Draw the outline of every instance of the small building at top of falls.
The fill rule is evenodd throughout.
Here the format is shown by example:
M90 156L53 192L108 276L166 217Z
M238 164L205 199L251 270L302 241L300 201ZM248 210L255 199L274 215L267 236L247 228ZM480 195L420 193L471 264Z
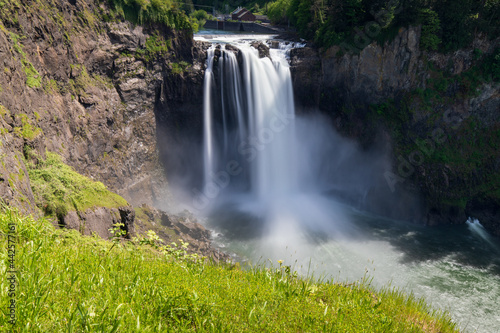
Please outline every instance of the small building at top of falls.
M256 16L253 14L248 10L245 8L239 7L231 13L231 19L241 21L250 21L252 22L256 20Z

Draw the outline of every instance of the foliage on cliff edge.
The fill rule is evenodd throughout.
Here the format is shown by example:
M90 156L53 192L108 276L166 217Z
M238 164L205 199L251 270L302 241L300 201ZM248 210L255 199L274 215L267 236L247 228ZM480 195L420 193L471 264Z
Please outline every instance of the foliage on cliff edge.
M289 23L296 27L302 37L316 42L318 46L328 47L343 42L354 43L356 39L374 38L381 42L394 37L400 27L422 24L423 28L422 48L450 51L468 46L477 34L486 34L495 39L500 34L500 1L496 0L477 1L473 0L433 0L429 1L419 0L406 1L392 0L278 0L269 4L267 13L270 19L276 23Z
M73 210L82 211L95 206L112 208L128 205L127 201L118 195L109 191L103 183L95 181L77 173L74 169L63 163L61 157L55 153L47 152L47 158L44 160L32 152L26 153L30 156L30 160L26 163L31 185L35 198L37 206L43 210L45 214L50 216L55 215L60 218L64 217L68 211Z

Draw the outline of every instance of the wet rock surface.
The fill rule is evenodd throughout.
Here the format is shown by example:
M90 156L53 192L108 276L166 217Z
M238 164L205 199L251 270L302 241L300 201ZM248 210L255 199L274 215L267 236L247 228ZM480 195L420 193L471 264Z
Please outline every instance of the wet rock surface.
M261 58L267 57L270 58L270 54L269 47L265 44L261 42L253 42L252 41L251 46L258 50L259 56Z

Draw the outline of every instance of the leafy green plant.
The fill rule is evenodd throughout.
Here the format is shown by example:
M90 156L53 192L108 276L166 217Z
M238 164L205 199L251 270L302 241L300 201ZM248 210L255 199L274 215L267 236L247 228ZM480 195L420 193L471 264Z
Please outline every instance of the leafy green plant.
M188 18L185 13L178 8L178 4L171 0L152 0L148 1L142 0L109 0L114 12L119 16L134 23L146 24L151 23L160 23L177 30L192 30L192 27Z
M172 69L172 73L177 74L181 74L186 71L186 70L189 66L188 62L182 61L178 63L172 63L171 65Z
M190 17L192 17L198 20L199 21L214 19L211 15L208 14L205 10L201 9L193 11L190 15Z
M155 231L151 230L148 230L145 236L134 237L132 240L136 243L140 244L141 245L149 245L157 249L158 249L160 245L158 244L163 243L163 240L157 235Z
M25 114L19 114L18 117L20 118L22 126L20 127L14 127L14 133L20 137L27 139L32 140L44 132L41 130L42 129L32 125L27 115Z
M191 253L191 254L187 252L189 243L185 242L181 239L179 239L180 244L179 245L175 242L173 242L169 245L161 246L159 249L162 254L168 259L171 260L197 262L205 260L205 257L200 256L196 253Z
M102 182L97 182L77 173L73 168L63 163L60 156L51 152L46 153L45 161L34 152L29 149L25 153L28 160L26 164L37 206L41 208L48 216L64 216L67 212L72 210L83 211L89 208L96 206L113 208L128 205L125 199L116 194L109 191Z
M152 230L148 230L144 236L133 237L132 241L136 244L141 245L149 245L157 250L169 260L184 260L195 261L204 260L205 258L200 256L195 253L190 254L188 251L189 243L185 242L181 239L178 240L178 242L173 242L167 245L163 245L163 240Z
M420 41L420 47L424 50L437 50L439 45L441 41L438 35L440 28L440 21L437 13L429 8L425 8L420 11L419 16L419 20L422 25Z
M284 24L288 23L288 19L287 10L290 6L292 1L288 0L278 0L268 4L268 8L267 15L268 17L273 23L278 24Z
M125 225L122 223L115 223L114 225L113 223L113 228L110 228L109 231L111 233L113 242L117 243L118 242L127 234L126 230L123 229Z
M138 49L136 52L137 55L142 58L146 61L150 61L167 56L172 46L172 40L165 40L162 36L155 34L151 35L146 41L144 49Z

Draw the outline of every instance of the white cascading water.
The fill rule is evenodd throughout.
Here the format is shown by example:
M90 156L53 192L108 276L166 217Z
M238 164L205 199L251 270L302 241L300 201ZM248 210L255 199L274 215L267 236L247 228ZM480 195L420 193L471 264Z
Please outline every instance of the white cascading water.
M241 68L233 51L221 49L218 58L218 75L219 89L213 84L214 76L213 72L215 51L214 46L208 50L207 68L205 77L204 98L204 181L208 185L223 166L220 162L238 154L249 164L248 181L252 193L261 201L297 190L297 174L292 147L294 147L294 101L289 67L285 54L286 50L273 50L273 60L267 57L259 58L258 50L247 44L238 44L241 60ZM217 133L216 126L213 122L216 109L220 110L221 124L219 128L223 133ZM218 103L211 98L217 95Z
M210 171L214 169L214 164L215 160L214 151L215 149L213 141L212 126L212 109L211 92L213 84L213 59L214 49L212 48L208 50L208 54L207 67L205 72L204 83L204 115L203 119L204 123L204 171L205 169L204 179L208 179L210 175Z

